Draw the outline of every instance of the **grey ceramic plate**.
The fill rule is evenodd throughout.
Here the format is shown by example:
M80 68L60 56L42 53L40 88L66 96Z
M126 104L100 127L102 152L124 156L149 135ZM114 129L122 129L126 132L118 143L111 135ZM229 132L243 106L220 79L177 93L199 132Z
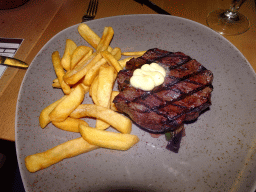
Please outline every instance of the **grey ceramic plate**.
M86 22L100 37L105 26L112 26L115 32L114 38L111 44L112 47L119 47L124 51L139 51L157 47L163 49L171 51L180 51L196 59L214 73L212 104L209 110L201 115L195 123L186 125L186 135L182 140L181 147L178 154L170 152L165 149L166 143L164 136L153 138L147 133L134 126L132 133L138 135L141 141L134 147L127 151L116 151L104 149L100 149L72 158L64 160L46 169L33 173L28 172L24 164L24 158L28 155L44 151L73 138L81 137L78 133L70 133L57 129L50 123L44 130L39 127L38 117L42 109L63 95L61 91L51 87L52 80L56 78L51 61L51 53L56 50L63 54L66 39L70 38L79 45L86 44L77 31L78 24L68 28L54 36L42 49L35 58L25 76L19 96L17 108L16 127L16 137L18 160L22 178L27 191L119 191L127 189L135 191L203 191L252 191L255 183L255 166L256 161L255 152L256 125L255 120L256 108L255 104L256 94L256 81L254 72L242 54L230 43L224 38L205 26L189 20L172 16L156 15L131 15L112 17ZM90 98L86 97L84 102L90 102ZM89 120L89 124L95 123Z

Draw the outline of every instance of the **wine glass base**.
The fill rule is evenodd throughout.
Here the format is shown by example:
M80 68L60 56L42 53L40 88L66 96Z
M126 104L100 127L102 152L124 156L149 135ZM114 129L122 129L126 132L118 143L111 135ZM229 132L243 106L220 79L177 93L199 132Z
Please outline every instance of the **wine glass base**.
M218 9L220 10L216 10L208 14L207 19L207 25L212 29L218 32L223 35L237 35L241 34L245 32L249 29L249 20L243 15L238 12L237 13L236 12L237 16L236 18L231 18L226 16L225 13L229 10Z

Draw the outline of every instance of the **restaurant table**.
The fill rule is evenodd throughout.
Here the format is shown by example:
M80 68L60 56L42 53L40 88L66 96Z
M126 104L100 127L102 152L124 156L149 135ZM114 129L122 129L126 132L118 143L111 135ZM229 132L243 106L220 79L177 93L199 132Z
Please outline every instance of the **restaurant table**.
M57 33L70 26L80 23L85 12L89 4L89 0L31 0L20 7L14 9L4 10L0 10L0 22L1 28L0 33L0 37L9 38L19 38L24 39L15 57L30 64L35 56L46 43ZM19 90L26 70L22 69L8 67L4 73L0 80L0 139L15 141L15 120L16 106ZM219 8L228 8L231 0L151 0L157 5L168 12L172 15L192 20L207 26L206 19L208 13ZM240 9L240 12L246 15L250 21L250 29L243 34L235 36L223 36L228 40L242 53L256 72L256 25L255 4L255 0L247 0ZM138 3L133 0L99 0L98 10L95 19L120 15L139 14L158 14L146 6Z

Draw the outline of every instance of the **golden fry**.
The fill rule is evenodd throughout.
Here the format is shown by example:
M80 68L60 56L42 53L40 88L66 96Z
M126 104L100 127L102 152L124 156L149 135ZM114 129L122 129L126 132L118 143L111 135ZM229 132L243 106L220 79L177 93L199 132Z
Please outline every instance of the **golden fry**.
M119 94L119 91L112 91L111 98L111 104L110 108L115 111L118 111L114 103L113 102L114 98Z
M59 82L60 81L53 81L52 86L54 88L61 88L61 86Z
M111 53L115 58L117 60L121 59L121 55L122 57L121 53L121 49L119 47L115 47L111 52Z
M45 128L51 121L49 115L52 111L63 99L67 97L68 96L63 96L62 98L56 101L45 108L41 111L39 118L39 123L41 127L41 128Z
M83 58L84 57L91 51L93 51L93 49L87 46L78 46L74 51L72 55L71 56L70 69L73 69Z
M147 51L139 51L135 52L122 52L122 55L125 56L141 56Z
M82 125L80 125L80 132L83 138L89 143L103 148L107 148L117 150L127 150L131 148L134 145L139 142L139 138L135 135L119 133L111 132L97 129Z
M78 67L76 67L72 70L66 73L63 78L66 83L70 85L71 85L75 84L85 76L89 69L95 65L102 57L100 53L96 53L98 54L92 54L90 57L90 58L85 64Z
M130 133L132 128L132 124L131 120L123 115L116 112L110 109L103 107L91 104L80 104L70 115L70 117L75 118L89 117L93 117L101 120L104 121L109 124L114 128L120 132L123 133Z
M71 39L67 39L66 42L65 50L63 56L61 60L61 64L65 70L68 70L66 71L70 70L71 55L72 55L74 51L77 47L77 46L74 41L70 40Z
M99 105L103 107L110 108L111 100L111 96L113 88L113 87L117 74L114 68L114 67L111 66L107 64L106 64L102 66L101 66L99 71L98 80L97 98L98 104ZM104 121L98 120L96 122L96 128L101 129L105 129L109 127L109 124L105 123Z
M106 59L108 63L112 65L116 70L118 72L123 69L119 63L113 55L107 51L103 51L102 53L101 51L101 55Z
M92 145L90 144L81 137L66 142L56 146L46 151L39 153L27 156L25 159L25 164L27 169L31 172L35 172L48 167L63 160L64 159L73 157L93 150L99 148L98 146Z
M112 27L105 27L103 33L103 34L97 47L96 50L99 52L107 50L108 47L113 37L114 33L114 31Z
M83 87L80 85L78 85L78 86L74 88L70 94L64 99L53 109L49 115L51 121L55 121L59 122L60 121L64 121L75 108L79 106L82 102L83 101L85 92Z
M121 60L119 60L119 63L123 69L124 68L126 67L126 63L131 59L134 57L129 57Z
M98 75L100 67L108 62L104 59L106 58L103 58L97 62L94 66L90 68L86 74L86 75L83 82L85 85L90 86L92 83L95 77ZM116 48L115 47L111 53L118 61L121 57L121 49L117 47Z
M89 94L91 97L94 103L94 104L98 105L97 93L98 87L98 76L96 76L92 83L90 87Z
M78 27L78 31L82 38L94 48L97 49L97 47L101 39L87 24L83 23L81 23ZM109 45L108 50L108 51L112 51L112 49Z
M59 82L62 89L65 94L69 94L71 91L70 87L63 81L63 77L65 73L65 72L61 64L61 60L59 54L59 53L60 52L56 51L52 53L52 61L55 72Z
M90 68L86 74L85 79L84 77L83 84L84 84L88 86L90 86L97 75L98 75L100 67L108 62L103 58L102 59L98 61L95 65Z
M85 126L88 126L88 123L83 120L79 119L76 119L68 117L67 119L61 122L57 122L53 121L52 124L54 125L58 128L66 131L73 132L79 132L79 125L81 124Z

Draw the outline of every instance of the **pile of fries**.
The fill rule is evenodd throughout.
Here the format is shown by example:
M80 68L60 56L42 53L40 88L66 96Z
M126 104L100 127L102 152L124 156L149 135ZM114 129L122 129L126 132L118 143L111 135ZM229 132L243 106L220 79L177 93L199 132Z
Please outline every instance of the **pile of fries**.
M131 57L120 60L122 56L141 56L146 51L136 52L121 52L121 49L117 47L113 49L109 46L114 34L113 27L105 27L101 39L90 27L83 23L78 26L78 31L85 41L89 43L92 47L84 46L77 46L75 42L69 39L66 40L65 50L62 59L58 51L52 52L52 61L57 78L53 80L52 88L61 88L64 94L63 97L48 106L42 110L39 119L40 127L45 128L50 122L58 128L66 131L80 133L81 137L68 141L55 147L43 152L27 156L24 161L28 171L33 172L46 168L66 158L68 158L100 148L105 148L117 150L127 150L137 143L140 139L135 135L131 135L132 123L130 119L118 113L112 101L119 91L112 91L118 72L124 68L126 63ZM95 128L89 126L87 122L83 120L85 117L96 118ZM88 92L94 104L83 104L84 97ZM118 131L106 131L109 126Z

